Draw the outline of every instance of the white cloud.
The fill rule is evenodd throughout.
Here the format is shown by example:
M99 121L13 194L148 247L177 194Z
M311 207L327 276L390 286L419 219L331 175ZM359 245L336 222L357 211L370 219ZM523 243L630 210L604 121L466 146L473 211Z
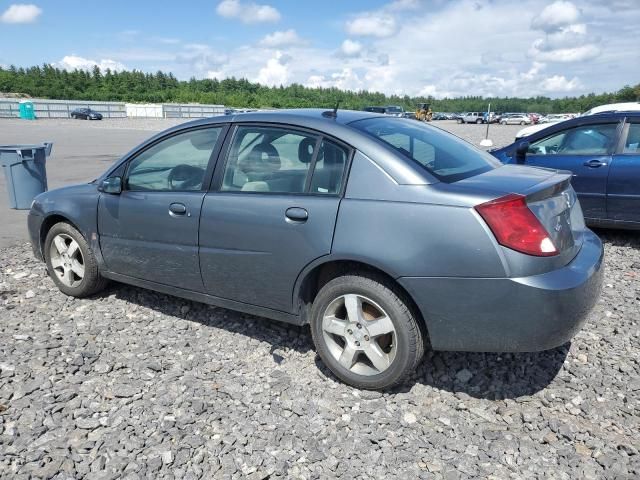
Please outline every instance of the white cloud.
M276 22L280 20L281 16L280 12L275 8L269 5L250 2L245 3L238 0L224 0L218 4L216 11L221 17L237 19L247 24L256 23L261 23Z
M543 80L542 85L543 90L547 92L557 93L558 92L571 92L576 90L582 86L578 79L574 77L570 80L567 80L565 76L561 75L554 75Z
M582 13L572 2L560 0L544 8L541 13L532 20L531 28L545 32L545 37L536 39L532 44L529 50L529 55L539 61L567 63L588 61L599 56L602 50L596 44L600 38L588 35L587 26L582 20Z
M103 59L99 61L88 59L73 54L64 57L60 61L55 63L54 65L65 70L90 70L97 65L103 71L107 69L114 71L119 71L128 69L125 65L117 61L110 59Z
M343 41L340 50L341 54L347 57L354 57L360 55L363 49L362 43L348 39Z
M570 1L559 0L544 8L540 14L533 18L532 23L532 28L546 32L550 32L567 25L576 24L580 16L580 12L576 6Z
M283 31L277 31L267 35L260 41L260 45L270 48L284 47L285 46L301 45L306 43L297 33L294 29L290 29Z
M287 83L289 78L289 73L287 65L289 58L288 56L284 55L280 52L276 52L275 56L269 59L264 67L261 68L256 79L257 82L264 85L275 86L283 85Z
M542 61L566 63L573 62L582 62L593 59L599 56L602 51L596 45L590 44L568 48L553 49L545 50L544 48L540 48L542 45L536 41L533 45L530 51L533 57Z
M11 4L8 8L0 17L0 22L17 24L21 23L33 23L42 13L42 9L35 5L31 4Z
M388 37L397 32L397 24L395 19L392 15L382 12L365 12L346 22L346 31L350 34L356 36Z

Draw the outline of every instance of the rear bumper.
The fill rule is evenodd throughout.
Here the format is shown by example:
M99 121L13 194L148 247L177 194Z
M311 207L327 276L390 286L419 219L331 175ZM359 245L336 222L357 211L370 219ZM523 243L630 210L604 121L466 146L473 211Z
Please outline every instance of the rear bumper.
M36 215L30 212L27 217L28 229L30 241L34 255L39 261L44 261L44 259L41 251L40 238L40 230L42 225L43 217L39 215Z
M432 347L436 350L510 352L547 350L564 344L578 332L599 297L604 273L602 242L592 231L586 231L582 248L573 261L563 268L544 274L519 278L444 278L404 277L399 279L400 284L407 290L419 307L427 326Z

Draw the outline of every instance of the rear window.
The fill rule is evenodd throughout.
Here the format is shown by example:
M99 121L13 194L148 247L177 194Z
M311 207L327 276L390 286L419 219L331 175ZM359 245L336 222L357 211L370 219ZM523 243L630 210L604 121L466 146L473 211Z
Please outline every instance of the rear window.
M397 118L373 118L353 122L349 125L375 138L394 149L408 159L417 163L440 181L450 183L477 175L501 166L500 162L491 155L476 148L455 136L437 128L429 126L417 121Z

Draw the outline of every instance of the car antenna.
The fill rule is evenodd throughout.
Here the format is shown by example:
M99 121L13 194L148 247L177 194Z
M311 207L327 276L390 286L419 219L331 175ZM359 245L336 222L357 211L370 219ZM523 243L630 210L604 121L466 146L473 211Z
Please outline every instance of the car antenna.
M323 116L329 118L337 118L337 112L340 102L339 100L338 100L333 110L328 110L322 113Z

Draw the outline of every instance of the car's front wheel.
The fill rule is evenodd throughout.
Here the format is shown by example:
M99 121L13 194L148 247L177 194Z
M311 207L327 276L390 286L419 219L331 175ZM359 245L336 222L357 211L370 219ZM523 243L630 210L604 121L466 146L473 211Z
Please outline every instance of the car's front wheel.
M311 330L317 352L324 363L339 379L354 387L368 389L385 389L401 383L415 368L424 355L424 341L418 320L401 293L385 278L372 274L341 276L330 281L322 287L313 304L311 314Z
M56 223L49 231L44 242L44 253L49 273L57 287L64 293L71 296L82 298L93 294L103 289L107 282L100 276L95 256L84 238L77 229L65 222Z

